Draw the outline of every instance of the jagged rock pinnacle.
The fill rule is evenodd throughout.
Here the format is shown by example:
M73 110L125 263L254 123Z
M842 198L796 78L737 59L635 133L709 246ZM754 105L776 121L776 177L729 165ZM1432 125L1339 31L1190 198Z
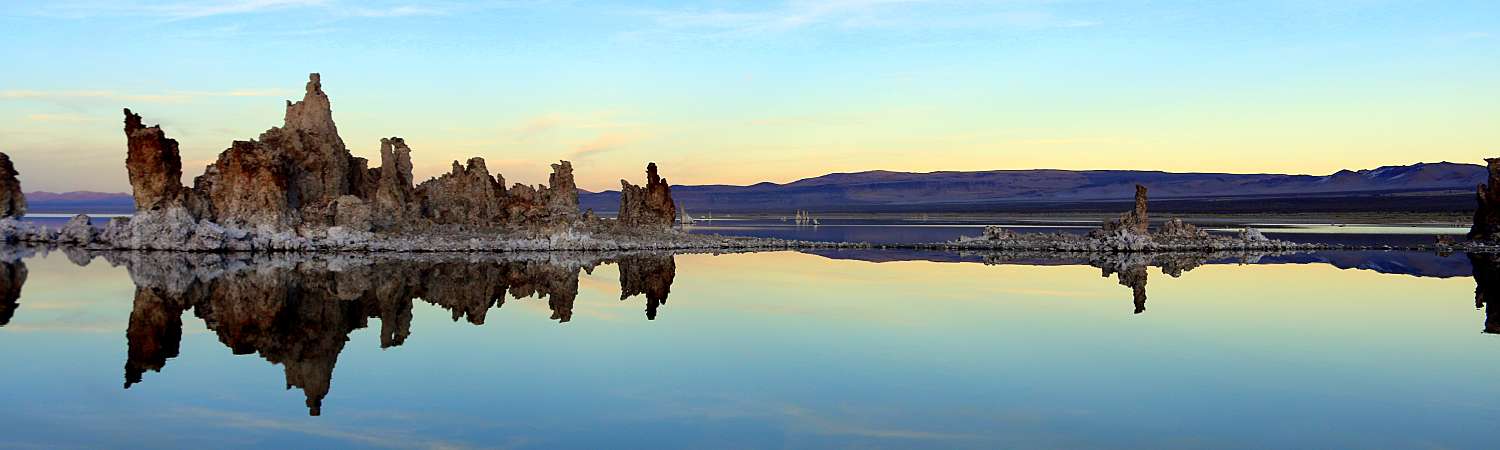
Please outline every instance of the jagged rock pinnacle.
M655 162L648 164L646 169L647 183L644 187L632 185L627 180L621 180L621 201L618 218L622 225L633 226L648 226L665 229L670 228L675 220L676 206L672 198L667 180L659 176Z
M0 152L0 218L9 217L20 217L25 214L27 207L25 197L17 177L18 173L8 155Z

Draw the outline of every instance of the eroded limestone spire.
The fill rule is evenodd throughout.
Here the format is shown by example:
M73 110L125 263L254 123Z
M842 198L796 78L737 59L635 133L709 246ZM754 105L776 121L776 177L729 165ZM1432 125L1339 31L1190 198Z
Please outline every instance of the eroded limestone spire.
M337 130L332 118L330 98L322 91L320 76L318 73L311 73L307 82L303 99L297 102L288 101L284 121L284 127L288 129L308 131L328 136L337 136Z

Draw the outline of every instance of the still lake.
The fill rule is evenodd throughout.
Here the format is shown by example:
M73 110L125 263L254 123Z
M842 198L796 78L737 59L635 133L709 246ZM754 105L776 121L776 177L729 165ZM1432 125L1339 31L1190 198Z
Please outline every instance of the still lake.
M0 265L0 355L6 362L0 445L20 447L255 448L315 447L718 448L819 447L952 448L1488 448L1500 413L1500 335L1500 323L1476 305L1476 290L1498 289L1494 258L1402 252L1335 252L1245 257L1074 259L1026 255L868 250L731 254L584 254L270 258L44 252Z

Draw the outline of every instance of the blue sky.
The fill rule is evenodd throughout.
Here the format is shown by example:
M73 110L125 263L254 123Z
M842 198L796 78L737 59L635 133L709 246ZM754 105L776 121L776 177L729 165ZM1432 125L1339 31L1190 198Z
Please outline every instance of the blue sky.
M119 109L129 106L182 142L187 179L236 139L249 139L280 122L283 100L298 98L308 72L321 72L345 141L357 155L374 156L380 136L403 136L413 147L418 179L444 171L452 160L482 155L511 182L542 183L550 160L572 159L585 189L617 188L619 178L637 179L646 161L656 161L674 184L780 182L831 172L877 169L918 171L1042 168L1311 173L1438 160L1475 162L1499 152L1500 2L1328 1L1064 1L872 0L733 2L490 1L442 2L315 0L123 1L6 1L0 22L7 35L0 57L9 63L0 79L0 149L15 158L27 190L126 190Z

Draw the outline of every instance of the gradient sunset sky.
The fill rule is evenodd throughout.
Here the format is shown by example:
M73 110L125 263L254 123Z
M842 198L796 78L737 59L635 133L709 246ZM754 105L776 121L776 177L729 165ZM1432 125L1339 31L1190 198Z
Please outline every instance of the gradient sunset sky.
M617 189L620 177L638 181L646 161L656 161L673 184L784 182L827 173L879 169L909 171L1058 168L1327 174L1337 170L1437 161L1477 162L1500 153L1500 1L1080 1L860 0L739 2L543 1L434 2L326 0L13 1L1 1L0 150L13 157L26 190L127 191L120 108L129 107L182 143L186 183L233 140L248 139L281 122L285 99L299 99L308 72L320 72L342 136L355 154L377 160L379 137L400 135L412 146L418 181L445 171L452 160L482 155L509 182L544 183L549 161L572 159L583 189Z

